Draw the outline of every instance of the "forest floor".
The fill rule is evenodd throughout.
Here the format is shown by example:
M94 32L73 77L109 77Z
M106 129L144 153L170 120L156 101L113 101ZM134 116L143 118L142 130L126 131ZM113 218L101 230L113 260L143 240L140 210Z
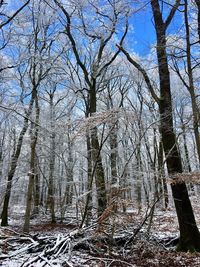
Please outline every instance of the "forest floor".
M78 227L76 219L69 214L66 216L66 220L62 223L50 224L48 215L44 215L37 219L31 220L31 226L29 235L22 232L23 218L22 214L13 212L9 227L0 227L0 266L7 267L40 267L44 266L59 267L117 267L124 266L141 267L145 266L152 267L175 267L187 266L195 267L200 266L200 253L192 253L175 252L175 246L178 235L178 225L175 212L173 208L165 210L156 208L153 217L151 221L151 213L146 209L142 210L140 214L135 209L130 209L125 213L117 213L111 216L100 225L94 224L81 230ZM200 227L200 209L197 197L192 197L192 202L195 212L197 222Z

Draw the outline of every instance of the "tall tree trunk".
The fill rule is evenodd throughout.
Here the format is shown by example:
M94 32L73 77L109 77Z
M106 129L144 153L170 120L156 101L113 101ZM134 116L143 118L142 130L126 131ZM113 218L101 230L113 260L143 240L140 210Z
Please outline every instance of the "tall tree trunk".
M3 150L5 142L5 136L6 130L5 128L2 134L2 138L0 140L0 182L1 182L3 171Z
M183 142L184 150L186 165L185 163L186 167L186 169L189 173L190 172L192 171L190 161L188 148L187 143L186 133L185 126L184 122L181 119L181 125L182 123L181 127L183 136Z
M23 125L23 127L19 135L17 143L16 149L13 154L11 158L11 162L10 167L8 174L7 181L6 192L4 198L3 208L1 216L2 219L1 226L7 226L8 224L8 211L10 196L11 196L12 182L16 169L22 146L23 142L24 135L25 135L28 128L29 117L30 117L32 110L34 102L35 97L35 93L36 92L32 91L32 96L30 101L28 110L25 114Z
M106 191L105 184L105 179L104 172L101 155L101 149L98 138L98 131L97 126L94 126L91 130L91 144L92 158L94 163L95 169L95 177L97 193L98 209L98 216L100 216L105 209L107 205ZM96 112L97 99L96 98L96 81L94 78L92 81L92 85L89 90L89 112L90 116L93 116Z
M99 144L98 137L97 127L94 127L91 131L91 139L92 155L93 161L96 162L95 177L97 193L98 211L98 216L100 216L105 209L106 207L107 202L106 195L105 182L104 171L102 163L102 161L100 153L100 149L101 149Z
M49 175L48 194L48 204L50 208L51 214L51 222L54 223L56 222L55 213L55 204L54 193L55 195L54 180L55 162L55 120L55 113L54 109L53 98L54 94L52 93L49 94L50 98L50 131L51 129L50 138L50 156L49 171Z
M156 32L157 38L157 53L158 65L160 84L160 100L159 107L161 124L160 129L162 137L163 146L165 154L168 172L170 176L171 175L179 173L182 173L182 166L181 159L177 145L176 137L173 126L172 109L172 104L170 82L170 76L168 66L168 62L166 50L166 30L170 23L177 8L181 1L176 1L176 4L173 6L171 12L164 23L158 0L151 0L151 4L154 18ZM187 188L185 182L179 183L174 180L174 182L171 186L179 224L180 234L180 238L177 250L186 251L191 251L200 250L200 234L197 227L192 208L188 194Z
M30 219L32 202L33 192L34 187L35 179L37 175L36 162L36 148L38 136L38 132L39 128L38 129L39 119L40 110L39 108L38 101L37 92L35 92L36 96L35 97L35 102L36 116L35 123L33 122L31 122L31 153L30 166L29 179L27 196L26 209L25 216L25 220L23 228L23 231L28 233L29 232L30 224Z
M92 191L93 177L92 162L92 158L91 143L89 131L86 132L87 151L87 183L86 190L87 194L85 206L82 221L79 227L82 227L84 222L86 221L86 225L87 223L88 225L92 218Z
M114 122L110 127L110 148L111 152L110 155L111 173L111 184L113 185L118 183L117 165L118 146L117 137L118 125L118 121Z
M71 140L70 134L71 128L69 123L67 136L68 140L67 142L68 144L68 160L67 173L67 182L66 191L67 195L66 202L67 205L71 205L72 204L73 190L73 153L72 155L73 144Z
M36 173L34 181L34 206L33 213L34 215L38 215L39 214L40 198L40 177L38 172L36 169Z
M189 1L185 0L185 6L184 17L185 21L186 37L186 50L187 64L187 68L188 80L189 84L188 84L187 88L190 94L192 106L193 118L193 125L195 138L197 151L199 162L199 167L200 165L200 142L199 123L199 116L198 105L196 99L194 82L193 75L193 71L191 59L191 51L190 34L190 30L188 18L188 2Z

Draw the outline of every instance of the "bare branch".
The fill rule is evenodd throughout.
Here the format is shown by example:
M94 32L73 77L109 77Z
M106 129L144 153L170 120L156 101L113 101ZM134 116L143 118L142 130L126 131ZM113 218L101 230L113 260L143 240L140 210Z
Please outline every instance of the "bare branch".
M81 60L76 46L76 43L71 33L71 19L69 13L67 11L59 1L55 0L54 1L59 8L61 9L67 20L67 25L65 26L66 32L67 35L71 43L72 47L72 49L74 53L77 63L81 68L84 74L86 82L90 88L91 84L88 72L84 64Z
M173 18L175 14L175 13L177 10L180 4L181 0L176 0L176 1L171 10L165 22L165 29L167 29L171 22L171 21Z
M142 75L152 96L155 101L159 106L160 100L156 93L155 92L150 80L150 79L147 73L143 67L142 69L142 66L133 59L130 55L122 46L118 45L117 46L124 54L127 58L130 63L136 68L138 69L138 70Z
M0 25L0 29L1 29L6 25L10 23L22 10L29 4L30 0L26 1L28 2L24 2L26 3L20 7L15 13L8 18L8 20L7 20L1 24ZM2 5L3 1L2 0L0 4Z

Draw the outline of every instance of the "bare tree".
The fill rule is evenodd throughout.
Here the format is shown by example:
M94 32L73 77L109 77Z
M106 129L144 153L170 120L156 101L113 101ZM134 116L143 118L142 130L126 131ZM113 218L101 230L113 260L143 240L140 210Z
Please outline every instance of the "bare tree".
M29 176L29 182L28 186L27 199L25 216L25 220L23 228L23 231L28 233L29 231L30 222L31 208L33 192L34 185L36 182L37 171L36 156L36 148L38 136L39 126L39 120L40 110L38 100L37 90L34 91L35 95L35 109L36 113L35 118L35 122L32 121L31 124L30 134L31 136L31 142L30 147L31 145L30 162L30 170L28 174Z
M177 145L176 137L173 125L172 109L171 88L167 54L166 51L167 46L166 39L166 31L170 24L180 4L180 0L176 0L169 13L169 14L164 21L162 13L158 0L151 0L151 3L153 14L157 39L157 44L156 48L157 54L160 85L160 98L157 97L146 72L136 61L132 59L128 53L122 48L121 49L127 57L127 58L142 74L154 99L159 104L160 118L160 128L167 166L169 175L173 175L177 173L181 173L183 172L181 159ZM200 250L200 235L195 220L186 185L184 182L178 183L175 181L171 186L179 224L180 232L180 240L177 249L183 251L187 251Z
M193 117L193 127L196 144L198 158L200 163L200 142L199 121L199 117L200 117L198 105L196 89L195 90L196 85L195 82L194 73L199 64L199 63L195 58L193 54L193 45L197 45L195 41L194 44L191 40L192 35L189 23L189 18L188 1L186 0L184 6L184 13L185 35L185 43L186 43L184 48L175 48L175 50L178 50L178 54L176 51L172 55L173 68L182 82L185 87L188 91L190 95ZM184 69L186 70L183 72L180 67L181 65L185 65ZM180 66L179 66L179 62L181 63Z
M94 54L93 58L88 60L91 62L88 69L88 63L85 62L80 50L74 34L72 21L73 17L73 12L70 13L61 2L54 0L55 3L62 12L66 20L64 23L65 30L64 32L67 36L71 44L71 47L75 58L78 65L82 71L87 89L87 110L86 112L87 116L93 116L97 111L97 94L99 87L99 78L113 62L116 58L120 51L118 50L107 59L106 58L106 49L116 32L116 29L119 18L124 11L122 10L118 10L115 5L115 1L108 2L108 7L110 11L110 14L106 13L102 14L98 7L92 4L89 5L88 10L89 12L89 8L98 14L97 23L101 24L105 31L102 34L102 30L92 32L86 21L87 16L84 14L82 6L75 8L79 10L77 15L80 20L80 26L83 32L84 37L93 47L92 43L95 42L95 54L92 50L90 57ZM96 175L96 183L98 198L98 215L102 214L106 207L106 198L105 177L100 150L100 146L98 138L98 130L95 125L90 131L90 146L92 153L92 159L95 163L96 169L95 173ZM127 23L120 42L122 44L127 32ZM110 22L106 27L106 20ZM101 20L105 22L102 24Z
M7 181L6 192L4 198L3 209L1 215L2 222L1 223L2 226L7 226L8 224L8 211L10 196L11 196L12 182L15 172L20 154L22 146L24 135L25 135L29 125L29 119L32 112L33 106L35 99L35 95L33 90L32 92L31 99L29 105L28 110L25 110L25 115L24 119L23 126L18 137L16 148L13 152L11 159L10 167L9 172L7 177Z

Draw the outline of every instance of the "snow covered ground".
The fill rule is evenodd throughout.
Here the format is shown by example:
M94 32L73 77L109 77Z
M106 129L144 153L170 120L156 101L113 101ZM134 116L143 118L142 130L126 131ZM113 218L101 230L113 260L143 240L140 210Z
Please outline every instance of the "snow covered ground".
M13 219L9 221L9 227L0 227L0 266L7 267L40 267L44 266L61 267L87 267L92 266L100 267L107 266L111 267L124 266L141 267L139 266L158 267L188 266L195 267L200 266L200 254L180 253L176 252L172 240L178 236L178 225L175 212L173 208L166 210L156 209L150 226L150 217L145 220L146 212L145 207L139 215L136 210L130 208L126 214L118 213L111 217L103 224L99 227L95 224L78 231L78 226L76 221L66 217L66 222L54 224L49 223L49 217L45 215L31 221L31 230L29 235L22 234L23 216L18 212L12 214ZM200 225L200 208L197 200L194 196L192 199L198 225ZM137 236L133 234L139 229ZM169 241L173 244L168 246ZM133 240L130 239L134 236Z

